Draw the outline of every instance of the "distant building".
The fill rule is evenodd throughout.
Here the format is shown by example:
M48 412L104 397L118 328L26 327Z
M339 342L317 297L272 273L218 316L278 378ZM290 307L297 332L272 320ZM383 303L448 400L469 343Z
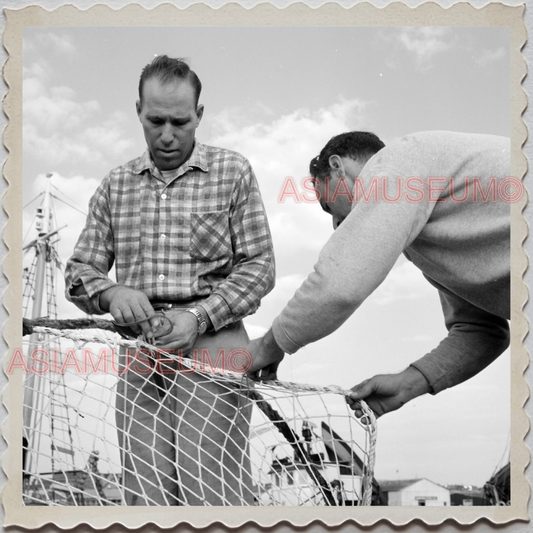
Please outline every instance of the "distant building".
M482 489L476 488L466 489L462 489L462 490L450 488L451 498L451 506L479 506L488 505L484 494Z
M450 492L448 489L429 480L423 478L421 479L379 481L383 505L394 506L451 506Z

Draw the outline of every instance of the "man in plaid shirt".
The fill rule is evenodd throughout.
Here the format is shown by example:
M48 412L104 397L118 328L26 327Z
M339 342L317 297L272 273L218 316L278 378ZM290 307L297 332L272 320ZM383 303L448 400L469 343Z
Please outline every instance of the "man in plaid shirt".
M145 67L140 77L137 111L149 149L142 156L109 172L92 198L86 224L66 268L66 297L90 315L110 312L118 324L125 324L165 351L208 354L213 362L220 354L247 347L248 338L241 319L255 311L274 283L274 259L269 227L254 173L248 161L238 153L197 143L194 136L203 114L203 106L198 104L202 84L184 61L161 56ZM249 463L246 456L250 406L243 397L197 373L165 374L165 396L146 372L146 365L136 373L133 366L118 383L117 420L123 459L126 500L129 505L215 505L252 503ZM158 309L163 308L172 325L171 332L158 333ZM114 263L117 284L107 276Z

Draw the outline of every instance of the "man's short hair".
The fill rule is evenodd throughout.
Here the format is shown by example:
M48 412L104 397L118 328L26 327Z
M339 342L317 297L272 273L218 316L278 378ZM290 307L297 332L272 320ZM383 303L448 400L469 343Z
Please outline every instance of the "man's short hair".
M189 66L185 60L176 58L171 58L165 55L159 55L150 63L145 66L142 71L139 83L139 99L142 106L143 98L143 93L144 83L149 79L156 78L163 83L168 83L174 81L187 81L191 84L195 91L197 107L199 99L201 93L202 85L198 77L195 72L191 70Z
M310 173L312 177L322 180L330 174L329 158L333 155L337 155L341 157L349 157L358 161L362 160L366 161L386 145L374 134L369 132L355 131L340 134L331 138L321 151L319 155L312 159L310 163Z

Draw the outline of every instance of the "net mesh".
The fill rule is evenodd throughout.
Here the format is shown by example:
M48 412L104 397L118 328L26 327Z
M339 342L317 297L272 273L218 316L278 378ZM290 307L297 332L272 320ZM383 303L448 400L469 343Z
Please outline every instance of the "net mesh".
M23 438L23 500L25 505L291 505L369 505L376 502L377 492L373 474L376 438L375 417L363 403L367 415L362 422L354 417L345 400L346 392L335 386L326 387L282 382L253 382L244 375L220 368L197 357L186 359L156 353L153 347L100 330L69 331L38 327L26 345Z

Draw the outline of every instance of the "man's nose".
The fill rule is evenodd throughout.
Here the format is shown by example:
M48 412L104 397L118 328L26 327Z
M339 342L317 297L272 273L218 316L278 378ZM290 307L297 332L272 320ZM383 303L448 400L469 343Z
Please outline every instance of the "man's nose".
M174 138L174 133L172 125L168 124L165 124L162 131L161 136L161 141L167 144L173 143L172 142Z

